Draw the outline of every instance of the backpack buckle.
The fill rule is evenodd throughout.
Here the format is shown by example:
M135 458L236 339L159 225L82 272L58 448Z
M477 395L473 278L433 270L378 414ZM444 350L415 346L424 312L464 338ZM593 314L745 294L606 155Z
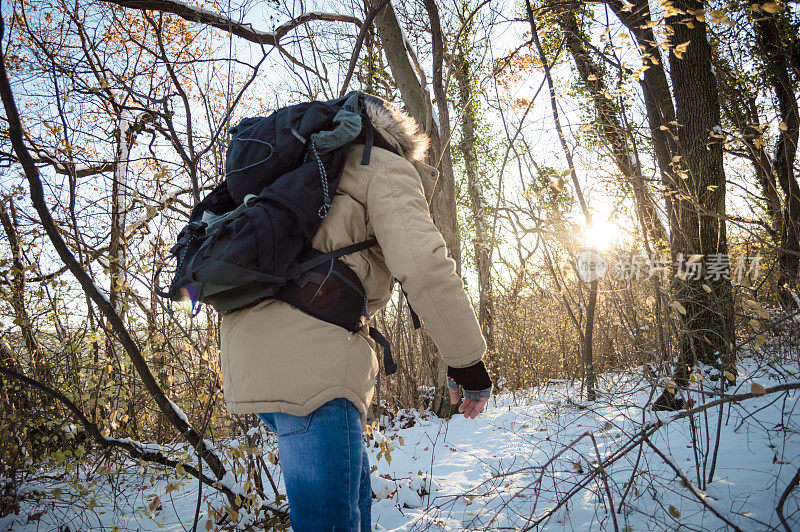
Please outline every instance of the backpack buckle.
M187 225L188 232L193 235L197 235L206 228L206 223L201 221L196 220L191 222Z

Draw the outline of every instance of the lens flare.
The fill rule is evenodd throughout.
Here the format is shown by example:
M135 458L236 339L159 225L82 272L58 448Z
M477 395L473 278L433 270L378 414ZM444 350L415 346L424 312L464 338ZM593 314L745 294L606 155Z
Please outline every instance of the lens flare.
M617 225L606 220L600 219L595 219L591 224L583 230L583 243L587 248L600 250L604 250L609 248L621 238L622 229Z

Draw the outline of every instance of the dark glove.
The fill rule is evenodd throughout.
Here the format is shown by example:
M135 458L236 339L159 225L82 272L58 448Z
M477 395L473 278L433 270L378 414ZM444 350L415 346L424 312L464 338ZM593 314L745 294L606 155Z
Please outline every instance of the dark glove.
M456 389L460 386L464 387L465 396L471 399L476 400L482 397L489 397L493 384L482 360L474 365L462 368L455 368L448 365L448 387L451 389Z

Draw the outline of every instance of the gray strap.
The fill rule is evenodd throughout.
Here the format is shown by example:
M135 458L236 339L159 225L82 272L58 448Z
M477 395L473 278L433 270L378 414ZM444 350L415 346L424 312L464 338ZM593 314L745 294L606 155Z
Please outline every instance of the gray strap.
M206 224L206 234L211 232L228 220L239 216L242 212L248 208L253 200L258 199L258 196L253 194L249 194L244 197L244 202L232 211L221 214L215 214L205 210L202 215L201 221Z

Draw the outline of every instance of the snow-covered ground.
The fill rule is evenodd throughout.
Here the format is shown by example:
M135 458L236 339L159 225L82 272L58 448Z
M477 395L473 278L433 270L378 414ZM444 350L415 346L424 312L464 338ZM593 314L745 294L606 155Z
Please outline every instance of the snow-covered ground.
M516 530L530 528L592 530L722 530L734 525L746 531L782 528L775 508L786 486L800 465L800 419L795 413L799 390L775 393L719 407L675 421L655 430L648 440L680 471L683 478L650 446L634 445L628 453L619 452L649 423L672 418L676 413L655 413L641 408L656 391L642 378L607 375L599 383L601 394L595 403L580 402L579 390L566 383L555 383L522 395L503 394L491 401L485 413L473 421L457 416L447 422L423 413L405 411L387 422L389 426L368 441L373 467L373 528L377 530ZM174 473L158 474L151 467L143 476L137 463L111 481L94 471L95 483L83 497L68 499L69 487L55 484L25 485L24 490L41 490L41 502L25 502L18 515L0 519L0 530L50 530L66 524L72 529L191 530L197 504L197 482L189 476L177 481ZM799 379L784 367L758 367L751 362L741 364L737 386L726 394L750 392L753 381L766 387ZM800 529L800 490L787 497L783 512L792 528ZM206 529L208 503L220 508L223 498L207 487L203 490L198 530ZM712 483L703 481L711 474L719 415L723 420ZM252 519L240 511L237 527L244 527ZM702 403L699 393L692 393L696 408ZM707 380L693 387L712 390ZM279 464L273 471L280 487ZM609 499L616 511L608 512Z

